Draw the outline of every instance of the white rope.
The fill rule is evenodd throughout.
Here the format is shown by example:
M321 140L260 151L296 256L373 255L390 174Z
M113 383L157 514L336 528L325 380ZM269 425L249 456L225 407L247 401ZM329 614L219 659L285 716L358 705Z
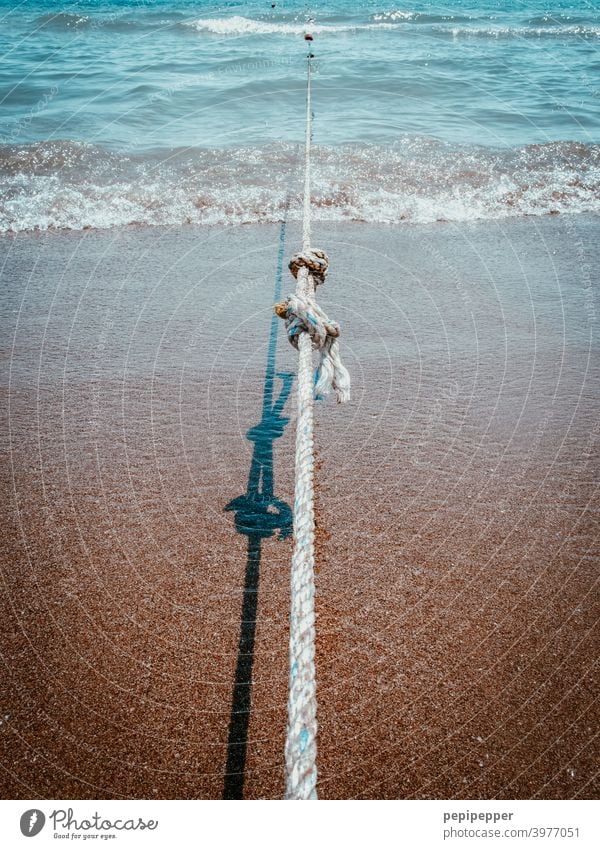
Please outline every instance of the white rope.
M311 53L309 44L307 79L304 197L303 208L303 252L292 258L290 267L297 280L296 293L275 307L277 314L285 318L290 340L299 350L298 381L298 415L296 436L294 522L294 547L291 570L290 659L287 737L285 749L286 767L286 799L316 799L317 768L316 764L317 738L315 657L314 570L314 462L313 409L315 392L325 395L330 387L336 390L338 401L348 400L350 392L349 374L340 362L338 346L339 326L328 319L315 302L315 284L324 282L327 270L327 258L323 251L311 251L310 180L311 111ZM316 388L314 384L312 354L313 346L320 351L319 373Z
M276 305L277 314L286 319L286 327L290 341L297 349L302 335L310 335L313 347L319 351L319 359L316 383L314 387L314 393L317 398L327 397L332 389L336 390L337 401L342 403L350 399L350 377L340 358L338 337L340 333L339 324L332 322L314 300L296 295L290 295L285 302Z

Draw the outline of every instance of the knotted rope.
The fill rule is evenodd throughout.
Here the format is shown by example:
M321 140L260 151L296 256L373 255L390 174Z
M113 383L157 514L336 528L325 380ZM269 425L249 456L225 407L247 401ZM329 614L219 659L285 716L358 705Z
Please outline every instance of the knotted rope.
M339 357L339 326L328 318L315 302L315 286L323 283L327 273L328 260L325 252L310 248L311 65L312 53L309 49L307 75L304 199L303 206L303 250L290 260L290 269L297 280L296 293L275 307L276 314L285 319L289 339L299 352L298 379L298 414L296 436L294 522L294 547L291 569L290 658L287 738L285 747L286 769L286 799L317 799L316 739L317 733L316 708L314 582L314 461L313 410L315 392L322 396L334 387L339 403L350 398L350 378ZM314 382L312 356L313 347L319 351L320 357L316 387ZM312 37L307 35L305 39L312 42Z
M295 278L297 279L300 268L306 267L311 275L315 286L323 284L327 275L328 267L328 259L327 255L323 250L317 249L309 249L296 254L289 260L289 268Z
M286 328L290 342L298 349L300 336L304 331L310 335L313 348L319 351L320 357L318 365L314 393L317 398L326 398L333 387L336 392L338 403L343 403L350 399L350 376L340 359L338 338L340 334L339 324L330 320L315 300L294 295L289 295L286 301L275 305L275 310L278 315L286 320Z

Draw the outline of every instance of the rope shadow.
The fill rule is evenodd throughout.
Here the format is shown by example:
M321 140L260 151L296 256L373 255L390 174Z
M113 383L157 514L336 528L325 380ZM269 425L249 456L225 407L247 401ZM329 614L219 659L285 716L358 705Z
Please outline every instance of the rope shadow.
M282 415L293 385L294 373L276 373L276 354L279 320L273 313L271 320L264 385L261 421L247 432L246 436L254 445L246 492L227 504L224 510L234 512L236 532L247 536L247 558L245 574L237 661L234 680L232 703L228 734L227 759L223 799L243 799L249 723L252 703L252 677L257 619L262 540L276 535L277 539L285 539L292 534L292 510L286 502L276 497L274 491L273 443L282 435L289 420ZM275 302L281 297L285 231L285 219L280 230L275 286ZM277 377L283 382L278 396L275 400L275 383Z

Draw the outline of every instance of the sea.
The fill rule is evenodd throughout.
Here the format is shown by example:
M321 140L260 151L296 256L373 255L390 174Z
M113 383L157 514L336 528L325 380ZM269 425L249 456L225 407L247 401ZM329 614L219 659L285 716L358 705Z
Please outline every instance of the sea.
M313 206L316 219L401 224L487 220L556 214L600 212L600 3L557 0L456 0L452 3L373 0L330 0L309 5L293 0L211 3L188 0L92 0L72 2L0 0L0 232L121 227L125 225L240 224L299 216L302 181L307 49L313 51Z

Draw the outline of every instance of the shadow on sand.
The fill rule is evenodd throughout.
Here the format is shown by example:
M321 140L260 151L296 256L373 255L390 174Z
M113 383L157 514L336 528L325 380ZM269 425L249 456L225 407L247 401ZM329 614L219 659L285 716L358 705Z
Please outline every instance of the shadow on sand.
M238 533L247 536L247 554L237 661L228 736L227 761L223 795L223 799L243 799L245 769L252 694L252 677L258 601L262 540L276 535L278 539L285 539L292 534L292 509L274 494L273 444L283 433L288 421L282 414L293 385L294 374L276 372L276 353L279 319L273 314L271 321L264 386L261 421L247 432L247 437L254 445L246 492L230 502L224 509L235 513L235 526ZM285 221L280 230L274 301L281 298L283 260L285 237ZM275 400L275 378L281 379L282 385L278 396Z

